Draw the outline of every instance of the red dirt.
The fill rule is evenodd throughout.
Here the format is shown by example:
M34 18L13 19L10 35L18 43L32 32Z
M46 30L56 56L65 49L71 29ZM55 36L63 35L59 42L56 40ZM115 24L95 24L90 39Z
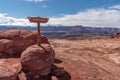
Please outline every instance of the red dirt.
M54 40L50 40L50 42L52 45L53 49L54 49L56 54L56 58L62 61L62 63L56 65L64 67L71 75L72 76L72 80L119 80L120 78L120 53L119 55L120 49L120 39L109 39L91 40L64 40L52 39Z

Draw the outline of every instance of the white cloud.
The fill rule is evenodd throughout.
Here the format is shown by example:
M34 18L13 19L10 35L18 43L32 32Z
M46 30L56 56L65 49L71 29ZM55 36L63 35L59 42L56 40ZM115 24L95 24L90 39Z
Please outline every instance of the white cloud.
M63 17L55 18L51 18L48 24L57 25L64 25L68 26L79 25L89 26L93 26L96 27L94 26L103 27L120 27L120 10L112 9L91 9L86 11L80 12L76 13L78 14L70 15L64 15Z
M25 0L23 1L34 2L42 2L47 0Z
M40 3L48 0L23 0L29 2L33 2L38 3L39 2ZM44 4L43 4L39 7L45 8L49 7L48 6Z
M63 17L50 17L50 18L47 24L41 24L44 25L63 25L68 26L81 25L85 26L98 27L119 27L120 29L120 11L119 9L109 8L103 9L105 8L100 8L98 9L90 9L85 11L79 12L75 14L71 15L70 14L64 15L61 16ZM5 13L6 14L0 14L0 25L16 25L27 26L31 25L29 26L34 26L37 24L31 24L28 20L28 19L21 18L21 19L10 17ZM118 4L117 6L119 6Z
M120 9L120 5L117 5L109 7L111 9Z
M45 5L40 6L43 8L47 8L48 6L44 4Z
M7 16L7 14L5 13L1 14L0 15L0 25L10 25L23 26L34 26L36 24L32 24L27 20L29 19L19 18L19 19Z

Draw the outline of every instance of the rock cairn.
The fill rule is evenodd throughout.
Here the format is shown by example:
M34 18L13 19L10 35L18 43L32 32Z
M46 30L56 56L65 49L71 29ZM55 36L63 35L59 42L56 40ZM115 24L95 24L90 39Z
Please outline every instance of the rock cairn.
M52 78L50 77L54 76L58 79L56 80L71 80L71 78L69 74L63 69L65 68L57 67L55 64L54 66L55 54L53 48L51 47L49 42L47 38L43 36L41 38L41 44L40 46L36 45L37 33L32 31L24 30L12 29L14 30L10 30L2 31L0 33L0 80L52 80Z

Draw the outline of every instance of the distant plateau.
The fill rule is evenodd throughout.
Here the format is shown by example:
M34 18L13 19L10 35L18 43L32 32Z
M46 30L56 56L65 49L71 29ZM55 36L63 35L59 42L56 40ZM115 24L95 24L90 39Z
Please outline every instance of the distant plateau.
M114 28L106 27L108 28L98 27L93 27L77 26L41 26L41 33L49 38L60 39L69 39L73 40L78 39L83 39L81 40L86 39L95 39L108 38L114 35L115 33L120 32L120 28ZM20 26L0 26L0 30L4 30L15 29L21 29L30 30L37 31L37 27L25 26L26 27Z

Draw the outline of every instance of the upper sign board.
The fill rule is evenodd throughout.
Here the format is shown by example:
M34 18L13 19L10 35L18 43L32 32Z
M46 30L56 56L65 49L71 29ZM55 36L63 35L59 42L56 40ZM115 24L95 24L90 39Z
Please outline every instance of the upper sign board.
M30 22L34 22L47 23L49 19L50 18L45 18L37 17L28 17L28 18Z

